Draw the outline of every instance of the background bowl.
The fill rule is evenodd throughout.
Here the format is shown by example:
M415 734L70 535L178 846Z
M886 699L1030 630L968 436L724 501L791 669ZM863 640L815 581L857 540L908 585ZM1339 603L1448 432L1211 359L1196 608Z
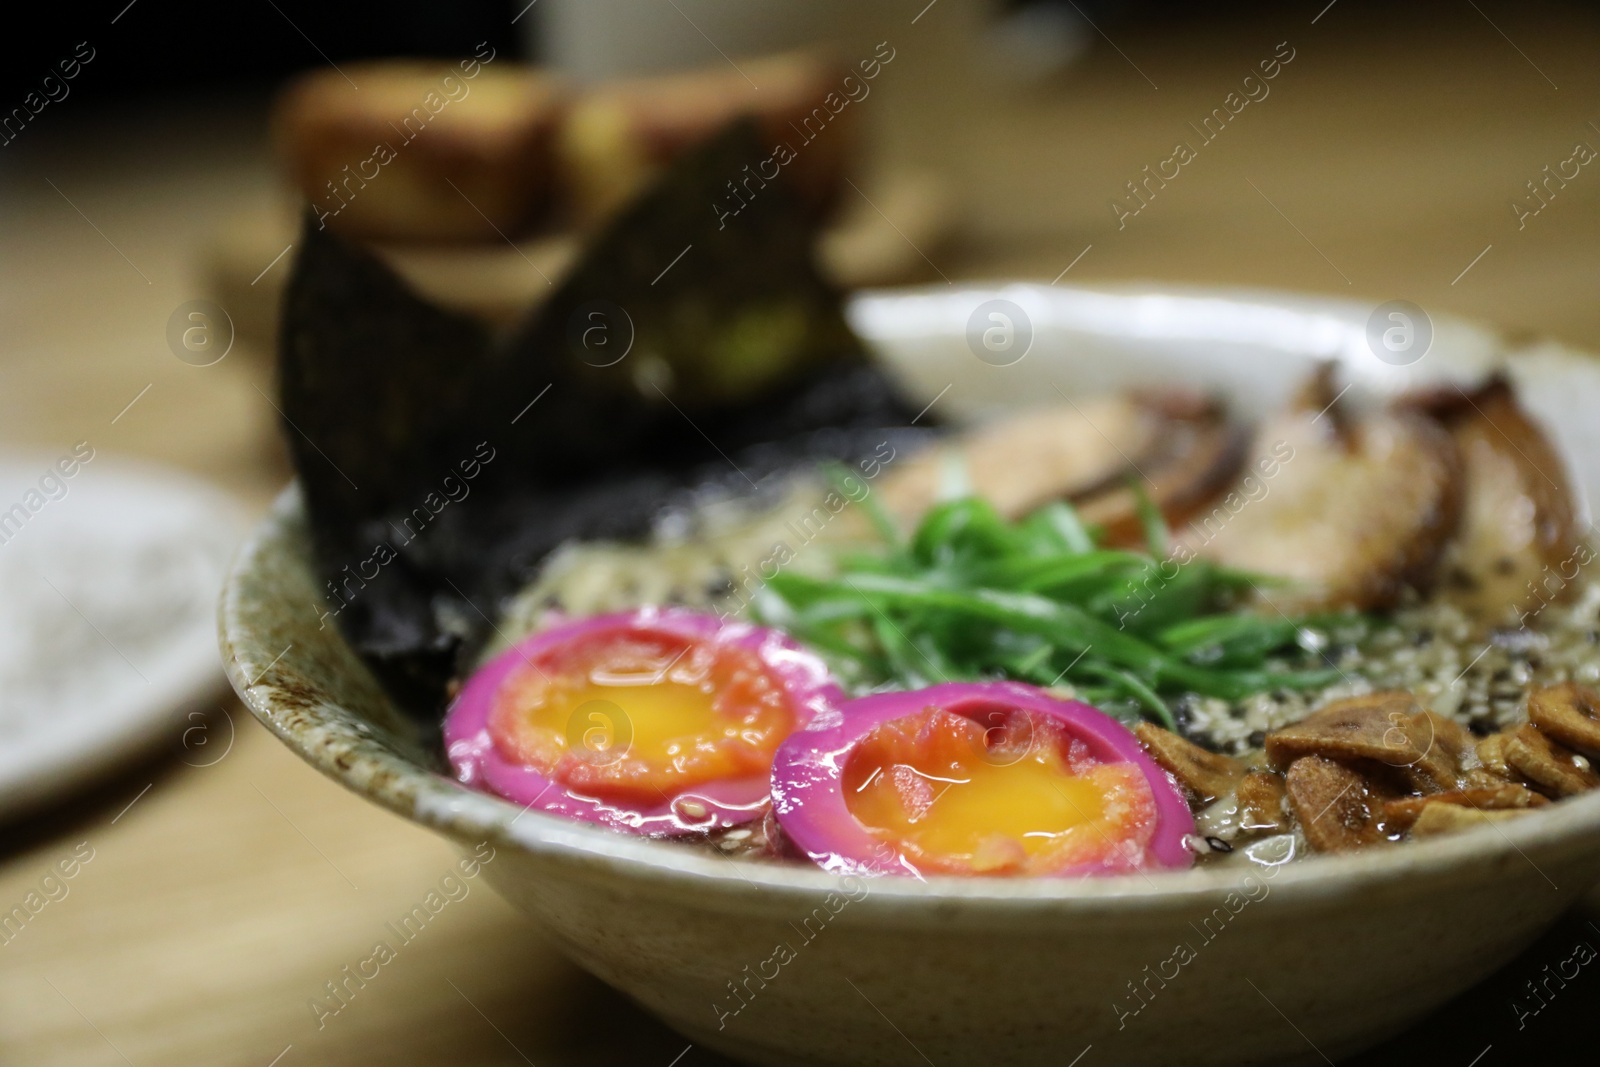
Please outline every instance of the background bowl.
M936 879L841 880L809 868L746 863L548 817L457 786L333 628L319 628L319 596L297 492L289 490L241 552L222 597L220 628L227 673L252 713L312 764L369 798L470 848L487 841L495 852L483 875L583 965L704 1046L760 1064L1072 1064L1089 1050L1118 1064L1324 1062L1387 1037L1508 961L1600 877L1600 794L1581 797L1524 819L1436 840L1349 857L1315 858L1270 872L1209 870L1069 882ZM1150 291L1100 292L1012 286L866 295L852 304L852 322L917 390L951 414L1138 383L1183 381L1220 387L1246 412L1277 402L1316 359L1337 359L1356 393L1380 394L1425 380L1475 377L1504 355L1495 336L1455 321L1430 322L1421 356L1372 346L1366 307L1282 297ZM1510 366L1527 404L1562 443L1587 512L1600 480L1600 425L1583 415L1600 403L1600 365L1551 345L1519 352ZM982 342L995 312L1007 317L1013 346L1000 351Z

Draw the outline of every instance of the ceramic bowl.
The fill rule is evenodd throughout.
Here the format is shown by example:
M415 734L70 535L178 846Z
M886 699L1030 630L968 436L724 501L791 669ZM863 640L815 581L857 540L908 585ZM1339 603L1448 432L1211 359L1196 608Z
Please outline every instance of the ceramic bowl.
M839 879L812 868L742 862L538 814L456 785L333 628L318 628L318 594L298 497L291 488L240 554L221 602L221 639L228 675L254 714L307 761L369 799L469 847L487 839L498 852L484 874L506 898L539 922L573 959L702 1045L757 1064L1071 1064L1092 1047L1096 1064L1331 1062L1396 1032L1508 961L1600 877L1600 795L1584 796L1510 823L1362 855L1308 859L1268 871L1206 870L1085 880ZM1315 359L1337 359L1358 392L1381 393L1423 380L1479 374L1505 354L1494 335L1451 320L1400 322L1368 307L1265 295L1137 291L1097 292L1013 286L863 295L850 308L855 326L916 389L952 414L1034 398L1176 379L1221 387L1245 410L1275 404ZM1519 352L1511 362L1528 406L1555 431L1588 507L1600 479L1600 365L1553 345Z

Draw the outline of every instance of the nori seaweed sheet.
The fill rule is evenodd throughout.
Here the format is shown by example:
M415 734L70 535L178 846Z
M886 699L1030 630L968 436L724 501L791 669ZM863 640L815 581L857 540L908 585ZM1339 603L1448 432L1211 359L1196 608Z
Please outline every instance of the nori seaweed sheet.
M912 411L843 320L841 298L813 266L814 225L798 207L785 179L740 186L749 203L736 217L719 218L717 207L761 152L753 124L742 120L684 157L601 234L554 292L508 335L497 336L477 321L426 302L372 255L306 220L285 301L280 347L281 410L333 619L398 705L429 725L437 723L453 679L490 635L506 598L533 578L546 555L568 539L638 539L664 509L715 485L747 493L794 468L866 456L883 439L905 440Z

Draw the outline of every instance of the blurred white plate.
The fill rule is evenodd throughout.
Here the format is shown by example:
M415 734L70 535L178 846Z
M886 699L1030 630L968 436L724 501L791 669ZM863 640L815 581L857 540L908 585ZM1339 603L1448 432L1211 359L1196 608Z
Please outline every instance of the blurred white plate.
M231 498L194 478L163 468L82 449L90 461L74 463L74 453L0 453L0 821L55 798L164 741L178 746L191 712L204 711L225 686L215 648L215 601L232 551L244 530L243 512Z

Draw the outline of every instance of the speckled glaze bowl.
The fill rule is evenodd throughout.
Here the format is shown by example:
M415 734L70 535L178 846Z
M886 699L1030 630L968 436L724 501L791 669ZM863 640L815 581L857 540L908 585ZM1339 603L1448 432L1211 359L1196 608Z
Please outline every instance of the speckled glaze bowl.
M1053 1064L1138 1064L1324 1063L1393 1034L1510 959L1600 877L1600 795L1589 795L1505 824L1364 855L1308 859L1268 873L1211 869L1082 880L841 879L810 868L743 863L531 812L457 785L332 627L319 628L318 595L297 493L288 491L240 554L221 601L221 647L232 683L257 717L310 763L362 795L467 847L488 839L499 853L484 875L587 968L702 1045L757 1064ZM1375 356L1367 342L1370 307L1267 296L1135 291L1105 293L1016 286L864 296L851 307L855 325L913 385L954 412L1065 390L1091 392L1137 382L1184 380L1224 388L1246 411L1278 401L1314 358L1336 359L1362 392L1479 373L1503 354L1494 336L1455 322L1434 321L1425 357L1405 365ZM1587 502L1600 482L1600 364L1550 346L1518 353L1511 364L1527 405L1556 432ZM966 338L975 310L990 300L1005 300L1025 318L1031 345L1008 367L975 355Z

